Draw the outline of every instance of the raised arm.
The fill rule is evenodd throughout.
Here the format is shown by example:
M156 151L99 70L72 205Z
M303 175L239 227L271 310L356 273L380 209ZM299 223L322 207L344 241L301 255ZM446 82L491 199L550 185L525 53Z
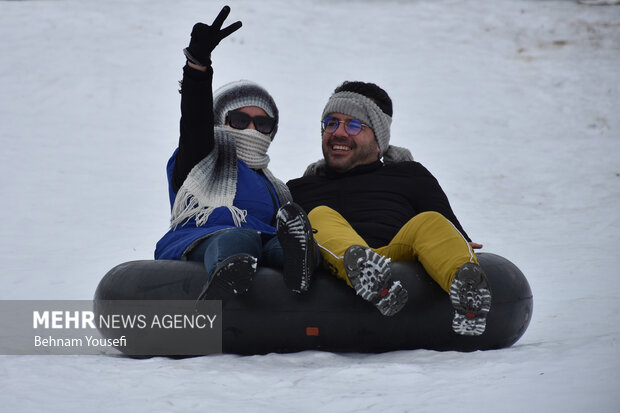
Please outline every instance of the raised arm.
M175 193L180 188L191 169L213 149L214 143L214 126L212 88L212 80L213 72L210 65L201 71L192 68L186 65L183 70L183 78L181 88L181 106L180 135L177 153L172 178L172 183Z
M230 12L230 8L225 5L210 26L203 23L194 24L189 45L184 51L188 63L183 70L183 79L181 85L181 113L179 146L172 176L172 185L175 192L180 188L192 168L206 156L214 148L214 128L212 83L213 73L211 62L211 53L221 40L241 27L242 23L238 21L222 29L222 24Z

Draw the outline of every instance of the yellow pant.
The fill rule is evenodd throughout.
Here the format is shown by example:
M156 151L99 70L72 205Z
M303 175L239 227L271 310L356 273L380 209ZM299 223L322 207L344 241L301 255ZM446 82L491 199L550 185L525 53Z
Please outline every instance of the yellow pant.
M442 215L436 212L424 212L415 216L404 225L394 237L387 246L371 249L379 254L394 261L403 261L417 259L429 274L444 290L448 291L458 268L466 262L478 263L473 250L467 241L451 222ZM350 285L344 268L343 257L346 249L352 245L369 246L365 241L337 211L325 206L320 206L313 209L308 215L312 228L316 230L314 236L320 248L326 266L338 277L343 279Z

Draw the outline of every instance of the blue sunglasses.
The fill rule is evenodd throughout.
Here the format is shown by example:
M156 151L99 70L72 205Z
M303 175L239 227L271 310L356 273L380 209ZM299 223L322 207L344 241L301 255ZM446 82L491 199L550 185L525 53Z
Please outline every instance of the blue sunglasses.
M355 136L359 134L364 127L371 127L368 125L363 123L357 119L339 120L335 118L331 117L326 117L322 122L322 133L335 133L341 123L343 123L345 131L349 136Z

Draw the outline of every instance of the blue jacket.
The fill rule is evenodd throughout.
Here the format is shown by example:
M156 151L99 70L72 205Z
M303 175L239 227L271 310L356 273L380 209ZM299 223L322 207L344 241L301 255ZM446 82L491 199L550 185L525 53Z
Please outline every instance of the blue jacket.
M251 170L242 160L237 160L238 174L236 195L234 201L234 206L247 211L246 222L242 223L242 227L253 229L261 233L275 235L275 215L280 205L275 190L270 182L262 173ZM230 211L225 207L220 207L213 212L204 226L198 227L193 219L182 225L178 226L175 230L171 229L158 241L155 251L155 259L182 259L198 242L214 232L222 229L235 228ZM178 148L173 154L167 165L167 174L171 209L177 194L173 188L172 179Z

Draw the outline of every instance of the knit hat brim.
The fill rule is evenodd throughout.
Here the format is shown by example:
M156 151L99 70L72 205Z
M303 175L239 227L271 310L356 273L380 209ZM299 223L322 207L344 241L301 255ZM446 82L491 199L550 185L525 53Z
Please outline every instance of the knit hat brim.
M228 112L247 106L256 106L262 108L268 115L276 120L276 124L270 135L273 140L277 131L279 119L279 111L272 96L261 86L253 82L246 80L239 80L224 85L217 89L213 94L213 104L215 125L220 126L224 125L226 121L226 116Z
M333 94L328 101L323 111L322 118L324 118L330 114L335 113L341 113L355 118L369 125L373 130L379 147L381 152L380 157L386 152L389 146L390 136L390 129L392 118L382 111L377 104L365 96L354 92L346 91L342 91Z

